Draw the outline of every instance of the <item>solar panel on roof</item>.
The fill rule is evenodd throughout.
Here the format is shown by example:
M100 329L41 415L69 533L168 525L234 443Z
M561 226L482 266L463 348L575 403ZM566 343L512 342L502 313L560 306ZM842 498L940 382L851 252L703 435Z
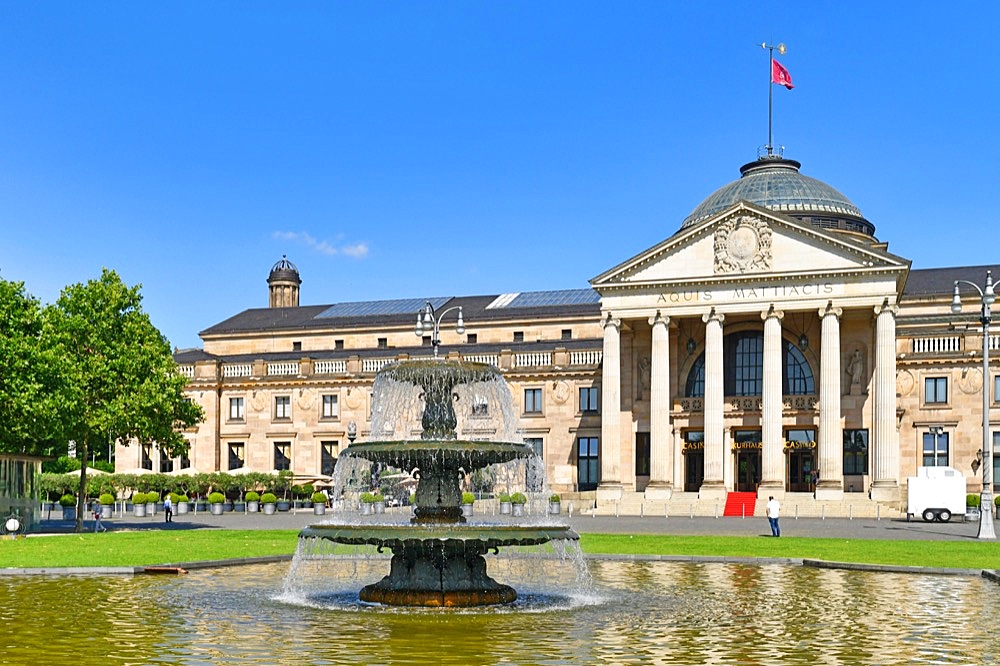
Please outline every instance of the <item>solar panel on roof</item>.
M518 308L592 304L600 302L600 296L592 289L578 289L574 290L561 290L530 292L523 292L518 294L511 300L503 305L491 304L494 307Z
M437 297L435 298L419 298L343 303L333 305L316 316L318 318L331 318L377 316L384 315L415 314L429 302L435 310L439 308L449 301L452 297Z

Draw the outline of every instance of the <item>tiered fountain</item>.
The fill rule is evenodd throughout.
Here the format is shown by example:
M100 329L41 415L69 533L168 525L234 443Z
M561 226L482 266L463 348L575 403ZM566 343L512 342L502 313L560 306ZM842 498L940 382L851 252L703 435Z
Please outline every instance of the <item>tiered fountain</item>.
M379 437L386 432L390 439L353 443L342 453L337 467L359 459L409 472L418 480L414 496L414 513L408 524L369 523L317 524L300 531L300 539L326 539L340 544L370 545L393 552L388 576L361 589L362 601L398 606L461 607L511 603L518 597L515 589L488 576L485 554L503 547L539 545L554 540L578 540L579 536L565 525L553 523L468 523L462 513L460 478L490 466L530 459L535 455L531 447L518 440L510 392L498 370L490 365L436 359L428 361L406 361L381 369L373 386L372 433ZM465 431L500 433L501 441L457 438L456 401L463 406L463 414L473 412L472 404L480 405L477 417L463 424Z

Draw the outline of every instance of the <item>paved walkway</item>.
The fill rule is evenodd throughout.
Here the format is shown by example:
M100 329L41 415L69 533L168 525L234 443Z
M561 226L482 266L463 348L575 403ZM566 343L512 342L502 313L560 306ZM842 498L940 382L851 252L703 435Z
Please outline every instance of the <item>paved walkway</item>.
M890 519L798 518L787 516L781 518L782 537L822 537L852 539L917 540L976 540L979 522L960 522L957 518L947 523L926 523L921 520ZM739 518L685 517L652 517L568 516L564 514L557 518L581 533L709 535L756 536L771 538L767 520L762 517ZM204 512L175 515L173 523L165 523L161 514L151 517L117 516L102 521L109 530L194 529L300 529L311 524L338 519L332 513L317 517L310 509L266 515L259 513L229 513L219 516ZM45 520L43 514L43 520L33 533L39 534L72 532L73 522L59 519ZM500 517L478 516L472 520L498 521ZM389 517L401 521L403 515L390 513ZM93 520L87 520L86 527L92 530ZM361 518L355 514L350 516L352 522Z

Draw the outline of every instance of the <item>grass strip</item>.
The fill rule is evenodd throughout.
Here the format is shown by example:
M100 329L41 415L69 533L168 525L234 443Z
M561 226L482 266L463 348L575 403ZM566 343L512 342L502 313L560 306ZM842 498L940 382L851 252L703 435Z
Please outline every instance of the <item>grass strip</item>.
M581 547L585 553L620 555L644 554L651 555L716 556L760 558L795 558L873 564L971 569L1000 569L1000 546L994 542L968 541L871 540L863 539L784 537L777 539L768 537L582 534Z
M592 534L581 534L581 548L587 554L638 555L724 556L730 557L815 559L840 562L973 569L1000 569L1000 546L992 542L968 541L909 541L783 537L779 539L759 537ZM101 567L134 566L293 554L297 544L298 530L159 530L155 531L69 534L0 540L0 568Z

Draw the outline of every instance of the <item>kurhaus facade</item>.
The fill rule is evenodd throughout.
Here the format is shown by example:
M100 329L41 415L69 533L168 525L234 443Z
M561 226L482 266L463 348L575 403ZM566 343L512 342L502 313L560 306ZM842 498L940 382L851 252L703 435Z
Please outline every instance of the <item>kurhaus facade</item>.
M441 327L442 355L496 364L504 373L518 402L524 436L542 454L551 488L592 501L603 511L712 512L731 491L757 492L759 498L792 494L805 508L901 507L907 478L920 466L951 465L967 476L970 493L980 489L982 389L991 391L990 405L997 405L998 371L983 378L978 294L969 293L964 313L953 315L949 307L956 278L982 284L990 267L911 270L910 262L890 253L858 208L834 188L800 173L798 162L769 155L743 167L740 178L714 192L684 220L675 235L594 278L586 289L464 297L424 298L314 306L299 306L300 275L284 258L269 273L270 307L245 311L202 332L204 349L177 352L176 360L190 379L189 395L205 409L206 420L189 434L192 452L186 460L161 460L155 448L117 448L117 466L168 470L190 465L201 471L292 469L301 479L329 475L352 430L365 439L372 409L370 390L375 371L394 360L431 356L430 334L413 335L417 312L429 302L439 313L461 306L466 330L459 335L447 313ZM1000 420L990 444L1000 452ZM475 431L475 404L464 427Z

